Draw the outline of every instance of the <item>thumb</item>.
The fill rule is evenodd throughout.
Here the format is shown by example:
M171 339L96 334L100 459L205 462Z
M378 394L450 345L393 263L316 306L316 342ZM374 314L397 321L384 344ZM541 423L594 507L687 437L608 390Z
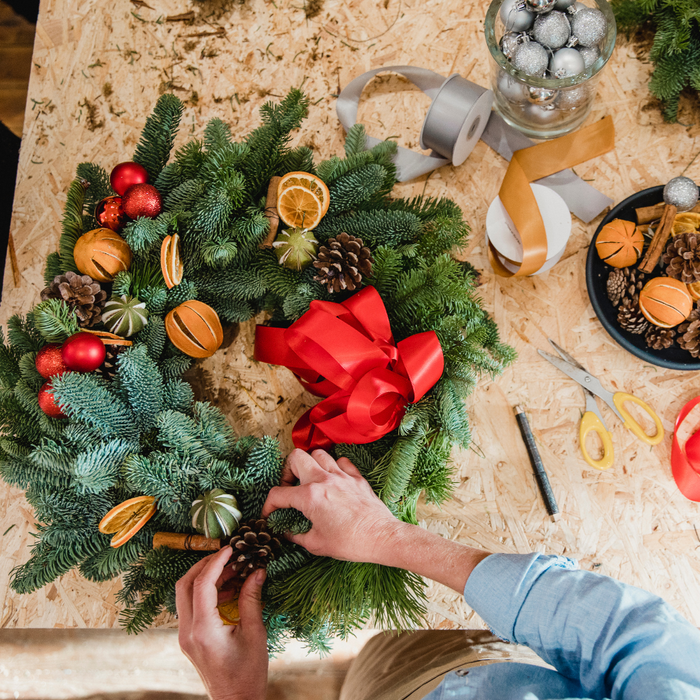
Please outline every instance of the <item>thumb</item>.
M238 603L241 629L250 630L257 627L265 630L262 619L262 608L261 597L262 587L266 577L266 569L258 569L246 579L240 591Z

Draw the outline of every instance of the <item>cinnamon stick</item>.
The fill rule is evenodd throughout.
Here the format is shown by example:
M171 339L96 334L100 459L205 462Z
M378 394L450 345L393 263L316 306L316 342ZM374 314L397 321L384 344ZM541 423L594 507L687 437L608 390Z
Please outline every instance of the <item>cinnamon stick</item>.
M675 217L677 213L677 208L672 205L664 205L663 211L660 223L647 249L646 255L638 268L640 272L650 273L654 270L664 250L671 233Z
M280 219L277 210L278 188L281 177L277 176L273 176L269 182L264 213L270 223L270 229L266 240L258 246L263 249L270 249L276 237Z
M153 548L162 547L166 547L177 550L194 551L219 551L224 545L220 539L210 539L202 535L164 532L156 532L153 537Z
M646 224L661 218L665 204L663 202L653 206L639 208L635 210L636 212L638 224ZM700 213L700 203L690 211L697 213Z

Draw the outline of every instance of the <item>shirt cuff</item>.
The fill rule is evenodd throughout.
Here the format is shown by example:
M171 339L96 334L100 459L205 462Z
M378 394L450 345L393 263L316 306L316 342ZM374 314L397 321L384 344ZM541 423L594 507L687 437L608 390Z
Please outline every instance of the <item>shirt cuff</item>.
M491 554L480 562L471 573L465 585L464 596L467 603L488 625L494 634L510 642L515 642L514 630L518 615L532 587L543 573L551 568L575 570L579 568L577 562L562 556L533 554Z

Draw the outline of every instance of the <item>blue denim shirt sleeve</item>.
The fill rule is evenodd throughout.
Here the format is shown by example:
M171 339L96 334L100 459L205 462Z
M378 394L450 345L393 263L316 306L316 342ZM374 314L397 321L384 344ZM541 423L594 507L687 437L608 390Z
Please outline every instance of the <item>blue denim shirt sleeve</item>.
M493 554L480 562L468 579L464 593L466 601L486 622L497 635L509 641L528 646L581 689L574 697L638 700L657 698L685 700L700 698L700 632L657 596L602 575L578 570L574 561L558 556ZM477 677L497 672L498 664L477 669ZM563 697L559 693L540 697Z

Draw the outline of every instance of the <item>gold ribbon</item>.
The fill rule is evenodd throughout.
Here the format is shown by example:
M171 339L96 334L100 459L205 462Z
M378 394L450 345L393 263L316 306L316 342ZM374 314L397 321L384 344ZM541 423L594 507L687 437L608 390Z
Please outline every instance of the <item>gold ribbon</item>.
M611 116L607 117L574 133L515 152L508 168L499 192L499 197L512 220L521 238L523 250L522 262L517 272L511 272L499 261L493 244L489 241L489 260L496 274L504 277L527 276L536 273L547 260L547 238L543 220L531 188L530 183L611 151L614 147L614 126Z

